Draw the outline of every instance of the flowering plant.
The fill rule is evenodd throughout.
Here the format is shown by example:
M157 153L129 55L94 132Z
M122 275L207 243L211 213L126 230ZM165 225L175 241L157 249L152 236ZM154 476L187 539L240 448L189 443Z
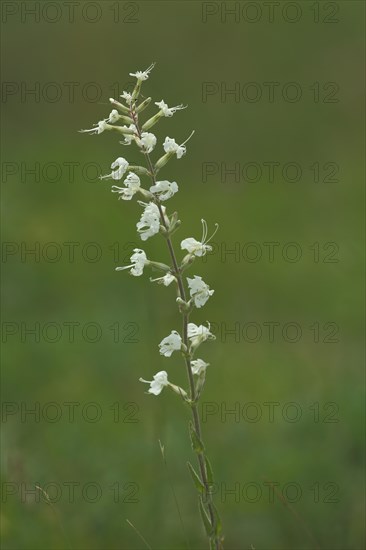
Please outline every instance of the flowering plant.
M100 121L91 129L80 131L92 134L100 134L106 131L116 131L123 139L122 144L130 146L133 141L145 158L146 166L131 165L124 157L118 157L111 165L111 173L101 176L102 180L124 181L118 186L112 184L111 191L119 195L119 199L130 200L136 195L142 199L137 202L144 209L136 226L142 242L158 234L162 235L167 244L171 260L171 266L150 260L143 249L134 249L130 265L117 267L116 271L129 269L132 276L142 276L145 267L151 267L162 272L162 276L151 280L167 286L174 284L177 290L176 302L183 321L181 334L175 329L159 343L160 355L169 358L175 352L180 352L184 359L188 378L188 391L170 382L166 370L158 372L150 382L140 377L141 382L149 384L147 393L157 396L167 387L174 391L191 409L192 417L189 428L192 447L198 458L198 473L188 461L187 465L198 493L201 517L212 549L222 549L221 522L213 500L213 474L203 441L197 405L202 393L209 364L200 358L196 358L196 353L201 344L216 337L210 332L210 326L197 325L189 320L194 308L202 308L214 293L200 276L187 277L188 293L185 285L183 273L192 265L197 257L202 257L212 249L209 243L216 231L208 238L207 223L202 219L203 233L200 241L192 237L182 239L180 247L186 253L181 262L178 262L171 238L181 224L176 211L169 216L164 203L178 192L178 184L174 181L158 179L159 171L175 156L180 160L186 153L186 144L194 132L181 145L168 135L163 142L164 153L154 164L150 156L157 145L157 137L149 131L162 117L171 117L178 111L184 109L183 105L168 107L164 100L155 103L159 111L142 124L139 117L151 102L150 97L140 101L141 84L147 80L154 65L150 65L147 70L129 74L137 79L132 94L125 91L121 95L123 102L110 98L113 109L107 119ZM149 189L142 186L141 178L148 178L151 183Z

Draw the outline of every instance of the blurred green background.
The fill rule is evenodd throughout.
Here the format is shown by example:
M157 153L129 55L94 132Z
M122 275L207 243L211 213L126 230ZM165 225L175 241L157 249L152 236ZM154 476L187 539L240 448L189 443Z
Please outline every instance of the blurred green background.
M192 268L216 291L204 309L196 311L192 321L212 321L218 337L198 354L210 363L204 397L204 434L217 479L217 503L222 514L227 549L361 549L364 541L362 341L363 337L362 233L363 223L363 2L280 2L271 16L267 2L225 2L168 1L110 2L75 2L73 16L66 2L3 2L3 228L2 513L2 544L5 549L134 549L146 547L126 519L137 528L153 549L206 548L194 491L185 463L194 460L186 431L189 412L168 390L158 397L148 396L138 377L149 379L159 370L167 370L172 381L185 385L185 371L178 354L169 359L159 356L157 343L172 330L181 327L172 289L149 284L148 273L138 279L113 271L128 260L132 247L140 245L134 228L141 211L136 202L124 203L110 193L110 183L96 180L119 155L139 163L136 149L120 146L115 135L88 136L76 132L108 116L110 95L115 97L132 82L128 74L158 62L142 92L170 105L187 104L189 108L153 128L159 140L153 158L159 158L166 134L181 142L195 129L183 160L172 160L160 174L179 183L180 191L167 205L178 209L183 223L174 240L201 235L200 218L220 225L212 254ZM168 261L163 239L155 238L143 245L150 259ZM297 163L302 171L298 182L282 176L286 163ZM44 487L56 502L50 507L34 486ZM257 166L263 171L257 182L244 176ZM268 176L268 162L280 163L272 182ZM295 89L287 83L294 82L302 97L292 103L288 98ZM236 178L224 171L236 165L243 172ZM276 82L273 99L268 100L268 82ZM254 88L263 92L257 101L249 101ZM268 323L276 323L274 338L269 338ZM165 445L166 469L157 441ZM266 243L276 243L272 261ZM224 94L236 86L240 97ZM277 486L273 499L268 482ZM204 98L207 82L212 93Z

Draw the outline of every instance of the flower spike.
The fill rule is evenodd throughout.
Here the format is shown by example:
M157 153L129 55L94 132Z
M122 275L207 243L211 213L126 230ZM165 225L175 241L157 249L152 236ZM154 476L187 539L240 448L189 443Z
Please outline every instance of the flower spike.
M119 145L130 146L127 152L133 151L140 161L133 157L129 160L116 154L109 173L100 176L101 181L112 180L111 191L126 203L137 197L137 204L142 207L141 215L136 224L137 233L144 242L159 235L167 244L169 259L162 262L148 259L150 254L139 248L134 248L127 265L116 267L115 271L127 271L134 277L142 277L146 268L159 273L155 278L149 277L150 281L165 287L171 286L174 290L173 304L182 317L182 331L172 330L157 345L164 362L183 356L189 391L170 382L166 370L161 370L147 379L139 378L141 382L148 385L146 393L157 396L166 388L172 390L188 407L193 415L189 426L192 448L197 456L199 464L198 473L188 462L195 486L199 492L201 514L211 549L222 550L221 522L213 500L213 492L208 491L203 500L203 490L214 482L211 466L206 454L202 433L198 404L206 382L206 373L209 363L200 358L196 358L196 350L204 343L215 338L209 322L203 326L191 322L195 309L204 307L215 292L200 276L184 277L183 272L191 266L197 257L202 257L213 250L211 243L219 227L217 223L210 237L206 220L202 219L202 236L200 242L191 236L180 241L180 249L186 251L182 261L177 257L172 237L180 228L181 222L177 211L168 214L165 203L178 192L178 185L174 178L164 179L158 178L158 172L174 157L180 159L187 154L187 144L194 134L194 129L182 143L165 134L161 142L163 154L154 159L159 137L151 132L151 128L164 118L169 119L179 111L186 109L187 105L179 104L171 107L162 98L159 102L140 94L142 85L150 76L156 63L152 63L148 68L128 74L136 79L133 90L123 91L118 100L109 97L109 115L88 129L79 132L97 136L107 131L118 132ZM150 104L156 107L151 117L144 115ZM163 308L158 316L167 317Z

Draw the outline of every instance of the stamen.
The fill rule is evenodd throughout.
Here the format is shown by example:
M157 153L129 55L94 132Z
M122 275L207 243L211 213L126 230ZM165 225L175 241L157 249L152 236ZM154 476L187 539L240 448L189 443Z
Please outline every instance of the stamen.
M202 227L202 236L201 243L204 244L207 237L207 222L203 219L201 219Z
M128 269L134 267L134 264L130 264L132 265L120 267L116 267L115 270L118 271Z
M191 138L194 135L195 131L196 130L193 130L187 139L181 144L179 145L181 146L185 145Z
M219 228L219 224L217 223L215 223L215 229L212 235L211 236L206 242L207 243L211 241L217 232Z
M155 67L156 63L157 62L153 62L145 71L142 71L148 73Z

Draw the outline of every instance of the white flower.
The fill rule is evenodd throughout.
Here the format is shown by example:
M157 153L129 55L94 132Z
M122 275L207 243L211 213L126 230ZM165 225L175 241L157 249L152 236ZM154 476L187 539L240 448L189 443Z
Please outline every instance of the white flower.
M181 104L177 106L169 108L167 104L162 100L159 102L155 102L155 106L156 104L162 112L165 117L169 117L173 116L174 113L179 110L185 109L186 107Z
M147 80L149 76L149 74L153 68L155 64L153 63L144 71L136 71L136 73L129 73L130 76L133 76L137 78L138 80L143 81Z
M150 278L150 281L153 282L157 281L159 285L160 284L163 284L164 286L168 286L177 278L170 273L168 273L162 277L156 278L154 279Z
M164 387L168 386L177 394L184 399L188 399L187 393L180 387L173 384L168 381L168 376L166 371L160 371L153 377L153 381L147 381L142 378L138 379L142 382L150 384L150 389L149 387L148 393L155 395L159 395Z
M113 173L102 176L100 176L100 179L107 179L120 180L123 176L127 170L129 165L128 161L122 157L119 157L111 164L112 172Z
M133 134L128 134L124 135L124 141L118 142L124 145L130 145L133 139L135 139L135 135ZM130 124L128 128L129 129L136 133L137 133L137 130L135 125L134 124Z
M170 182L166 180L162 181L157 181L155 185L151 187L150 188L150 192L151 192L158 195L160 200L164 201L172 197L178 190L178 186L176 182Z
M109 115L109 116L106 120L107 123L112 123L112 124L118 121L120 117L120 116L117 110L115 109L113 109Z
M202 237L201 242L200 242L193 238L188 238L184 239L181 243L181 250L187 250L189 254L194 255L198 257L204 256L208 251L212 251L212 247L207 244L213 238L216 233L218 229L218 224L215 224L216 228L214 232L208 240L207 237L207 225L206 221L202 219L201 221L203 226Z
M209 366L210 365L201 359L197 359L192 361L191 362L191 369L193 373L194 374L199 376L200 375L203 373L205 373L207 366Z
M80 130L80 133L90 133L91 135L94 134L100 134L106 130L108 125L107 124L106 120L102 120L95 124L93 129Z
M160 228L160 213L157 205L151 202L147 204L142 202L139 203L145 207L144 212L142 213L140 221L137 224L137 230L140 234L142 240L145 241L150 237L158 233Z
M205 245L202 243L193 238L185 238L181 243L181 248L182 250L186 250L191 254L199 257L205 255L207 251L211 251L212 247L208 245Z
M180 145L178 145L175 141L175 139L166 136L163 146L166 153L175 153L177 157L177 159L180 159L186 152L186 148L184 144Z
M139 146L143 148L145 152L150 153L152 152L156 144L157 140L155 135L151 133L146 132L142 132L141 137L136 140Z
M131 105L132 101L132 94L129 93L125 91L123 91L123 93L119 96L121 97L125 100L128 105Z
M121 267L116 267L116 271L131 269L130 273L134 276L141 276L144 268L149 262L144 251L140 249L135 248L130 260L131 260L132 264L127 266Z
M178 145L175 141L176 140L167 136L165 139L163 146L166 153L169 154L175 154L177 155L177 159L179 159L186 153L186 149L185 145L190 139L193 136L194 132L193 130L190 135L182 144Z
M196 307L201 308L213 294L215 290L210 290L208 285L204 282L200 276L195 275L193 279L187 277L188 285L190 290L190 294L194 301Z
M140 180L139 176L134 173L130 172L129 173L123 183L127 187L119 187L115 185L111 187L112 192L119 193L120 195L119 199L127 200L131 200L134 195L139 191L140 187Z
M215 337L210 331L210 324L208 328L202 325L198 326L193 323L188 323L188 337L191 341L192 348L196 348L203 342L209 339L215 339Z
M160 354L166 357L170 357L174 351L177 351L181 349L182 341L181 337L177 331L172 331L170 335L164 338L159 345L160 350Z
M147 381L141 378L139 380L142 382L150 384L150 389L149 387L148 393L154 394L155 395L159 395L164 387L169 385L167 372L165 371L161 371L154 375L153 377L153 381Z

